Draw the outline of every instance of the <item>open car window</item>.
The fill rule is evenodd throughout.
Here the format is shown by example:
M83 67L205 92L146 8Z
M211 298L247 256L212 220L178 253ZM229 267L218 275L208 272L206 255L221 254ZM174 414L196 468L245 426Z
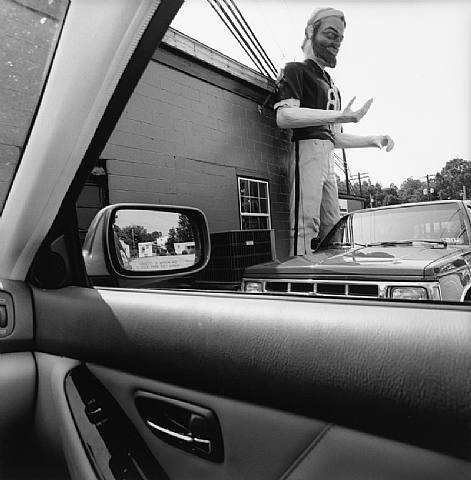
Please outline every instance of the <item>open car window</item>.
M370 135L379 128L395 139L395 148L335 148L329 160L330 175L337 188L338 211L344 217L330 234L328 227L319 227L319 236L304 239L302 255L290 248L298 223L289 219L309 206L293 207L296 192L293 129L278 127L274 107L283 87L271 72L261 69L243 53L233 50L229 31L212 40L213 31L226 28L207 2L184 3L151 59L114 128L78 200L77 211L81 239L85 244L88 227L95 214L106 205L127 202L189 206L202 210L208 221L212 254L206 266L198 272L179 277L143 280L141 287L265 293L317 296L316 281L338 282L322 295L349 296L351 282L372 282L370 299L438 301L461 302L471 299L470 211L465 202L471 191L471 175L466 126L471 124L469 113L459 106L469 95L469 45L465 40L465 19L471 8L464 2L457 2L453 11L432 1L414 5L412 14L402 2L378 2L372 19L369 2L341 2L336 6L345 13L346 27L335 67L325 68L341 95L343 108L354 95L365 100L374 95L374 102L360 122L343 124L344 134ZM189 258L183 245L194 240L169 227L147 226L139 218L128 219L118 243L130 272L139 265L183 265ZM456 48L447 65L460 81L448 104L460 130L449 134L459 138L458 154L445 142L447 125L442 125L439 133L432 119L430 99L439 91L448 91L441 75L430 75L429 55L445 52L434 36L437 28L442 29ZM276 38L284 54L275 51L273 39L263 28L256 7L244 1L240 7L281 74L288 57L302 63L303 57L295 32L302 37L309 12L303 2L292 3L292 26L283 25L284 38ZM93 264L94 254L87 250L86 261L92 284L121 282ZM280 2L267 12L277 26L286 7ZM403 36L384 25L384 18L401 20ZM401 281L415 282L410 291L392 296ZM409 101L410 78L421 79L414 91L415 102ZM307 227L314 230L321 220L305 214ZM399 53L410 47L405 38L415 39L413 52L405 58ZM406 78L390 66L401 64L409 71ZM208 28L198 29L197 17L203 19ZM426 19L418 29L414 15ZM308 185L301 185L297 191L308 190ZM307 285L295 285L294 279Z
M105 107L101 104L89 132L98 131L104 140L101 145L98 138L87 151L87 139L79 148L70 148L76 162L87 156L69 196L75 196L79 248L83 247L85 266L91 285L132 286L88 247L87 232L96 240L96 232L89 230L97 213L107 206L123 203L191 207L200 210L208 221L211 255L206 265L197 272L154 279L150 273L135 287L247 292L246 285L258 281L265 286L267 279L284 284L276 293L285 293L285 286L294 277L313 283L321 273L328 280L347 275L349 281L392 281L391 278L413 277L411 281L425 282L435 296L421 296L421 300L467 301L471 295L470 210L465 202L471 191L471 163L467 146L462 146L470 114L462 114L469 94L469 43L463 41L465 16L470 12L467 2L454 2L455 9L447 9L435 2L421 2L414 6L414 13L427 19L419 30L409 14L404 18L404 37L422 40L416 42L418 51L411 52L410 58L397 58L396 30L381 26L384 18L402 18L406 7L402 2L379 2L373 20L363 15L370 2L339 2L348 22L336 67L327 67L330 77L342 94L343 106L355 95L365 99L374 94L375 102L367 114L357 125L345 123L345 133L369 134L380 123L395 138L397 147L387 154L384 149L334 149L330 163L338 190L338 211L346 219L319 247L321 235L305 242L305 255L297 259L289 251L294 228L290 222L291 172L293 163L289 156L294 147L290 129L277 127L274 105L277 103L277 74L261 70L250 60L228 46L227 39L210 39L213 20L226 28L206 1L185 2L159 45L153 52L122 110L101 119L100 129L96 129ZM0 125L0 206L5 202L13 176L17 169L68 8L67 2L4 2L1 5L7 20L4 71L8 74L0 89L6 100ZM150 270L181 271L183 265L200 263L192 258L199 246L180 224L148 225L138 217L116 226L118 242L111 251L120 250L120 258L135 278L146 264ZM428 76L430 51L444 51L436 42L436 25L449 34L449 43L457 46L447 65L453 78L461 79L447 100L456 120L457 153L439 139L448 138L448 123L437 133L436 122L429 123L430 93L445 90L441 75ZM284 30L285 38L276 41L261 26L261 15L248 1L239 6L272 59L279 74L287 60L302 61L297 32L302 37L309 14L303 1L292 3L292 24ZM412 104L404 92L409 92L404 76L397 75L394 91L384 87L395 78L390 66L404 61L410 78L421 79ZM433 149L416 156L414 162L408 162L418 143L430 149L430 142L423 139L436 138ZM363 261L360 267L351 261L349 249L374 249L361 253ZM268 12L277 26L286 6L276 5ZM385 278L378 279L382 257L390 267L393 263L398 270L384 269ZM386 53L375 62L366 58L380 48ZM410 128L412 111L421 116ZM66 162L73 156L54 150ZM375 41L364 37L365 25ZM303 293L286 286L286 293ZM116 85L105 88L110 96ZM206 22L194 22L208 14ZM274 47L281 42L282 55ZM87 125L83 116L77 125Z

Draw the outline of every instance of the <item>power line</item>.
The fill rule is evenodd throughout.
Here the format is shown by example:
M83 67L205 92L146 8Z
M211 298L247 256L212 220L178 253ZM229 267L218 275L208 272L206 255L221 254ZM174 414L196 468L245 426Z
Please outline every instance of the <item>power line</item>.
M350 180L351 176L351 174L348 167L346 159L345 151L343 150L342 149L343 157L342 159L337 153L333 152L334 160L335 164L344 175L347 192L345 193L350 194L352 189L353 189L353 186Z
M297 32L297 29L294 28L294 25L292 21L292 16L290 15L291 11L286 2L286 0L283 0L283 3L285 7L287 14L288 22L292 31L293 36L295 36Z
M245 19L243 15L233 0L223 0L228 7L236 18L246 34L252 42L253 46L257 49L262 58L271 72L276 78L277 75L277 70L273 63L260 43L254 33L250 26ZM239 18L237 17L232 9L230 4L232 4Z
M238 28L234 23L230 16L218 0L208 0L208 1L229 30L239 43L252 61L263 75L271 76L268 71L257 56L257 54L251 47ZM214 5L218 6L221 12L218 12ZM224 15L225 19L220 14Z
M335 161L335 166L340 170L343 172L343 166L339 161Z
M369 179L369 174L367 173L362 173L358 172L357 174L358 184L359 184L360 196L362 196L362 183L361 181L367 178ZM350 178L352 179L356 178L354 177L356 176L352 177Z
M213 9L231 33L260 72L268 77L273 78L277 76L277 71L275 67L245 19L243 15L235 4L233 0L207 0Z
M245 40L241 35L240 32L229 17L227 13L220 4L218 0L207 0L210 5L228 29L254 64L259 70L259 71L265 75L270 76L268 72L264 68L250 47ZM220 10L219 12L218 7Z
M286 57L285 53L283 49L277 40L277 37L273 30L271 23L267 18L266 12L265 15L262 17L265 22L264 22L266 27L269 32L273 42L276 46L280 52L281 56L282 63L285 63ZM260 10L259 5L260 1L261 0L256 0L257 7L258 13ZM266 6L263 7L266 11ZM286 9L286 5L285 3L285 7Z

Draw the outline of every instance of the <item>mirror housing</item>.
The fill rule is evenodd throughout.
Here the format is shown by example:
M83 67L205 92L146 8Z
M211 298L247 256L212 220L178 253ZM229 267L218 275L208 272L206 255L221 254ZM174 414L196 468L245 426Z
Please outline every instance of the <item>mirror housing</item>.
M108 206L99 211L90 225L83 246L83 256L87 273L94 286L150 287L161 282L178 278L198 272L206 266L210 256L210 240L206 217L203 212L195 208L177 206L122 203ZM186 242L176 242L183 229Z

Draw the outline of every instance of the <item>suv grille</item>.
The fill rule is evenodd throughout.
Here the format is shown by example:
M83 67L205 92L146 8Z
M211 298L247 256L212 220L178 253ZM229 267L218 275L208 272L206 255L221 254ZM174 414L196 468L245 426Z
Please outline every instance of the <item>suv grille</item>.
M377 298L380 296L380 290L378 285L371 283L349 283L314 281L309 282L297 281L267 281L265 284L265 291L269 293L288 293L303 294L315 296L324 296L360 297Z

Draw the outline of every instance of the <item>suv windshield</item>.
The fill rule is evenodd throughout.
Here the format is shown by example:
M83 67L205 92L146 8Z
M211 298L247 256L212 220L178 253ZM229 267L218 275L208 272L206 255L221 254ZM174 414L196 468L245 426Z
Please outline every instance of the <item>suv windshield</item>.
M27 141L28 135L47 76L68 6L68 0L23 0L19 2L8 0L0 0L0 15L2 19L2 29L1 33L2 49L0 57L0 100L2 105L0 117L0 212L2 211L12 181L18 166Z
M378 210L362 211L345 216L330 233L322 244L320 249L335 248L345 246L363 246L381 243L398 243L406 241L435 241L448 244L461 245L469 243L463 216L458 204L454 203L444 204L427 204L407 207Z

